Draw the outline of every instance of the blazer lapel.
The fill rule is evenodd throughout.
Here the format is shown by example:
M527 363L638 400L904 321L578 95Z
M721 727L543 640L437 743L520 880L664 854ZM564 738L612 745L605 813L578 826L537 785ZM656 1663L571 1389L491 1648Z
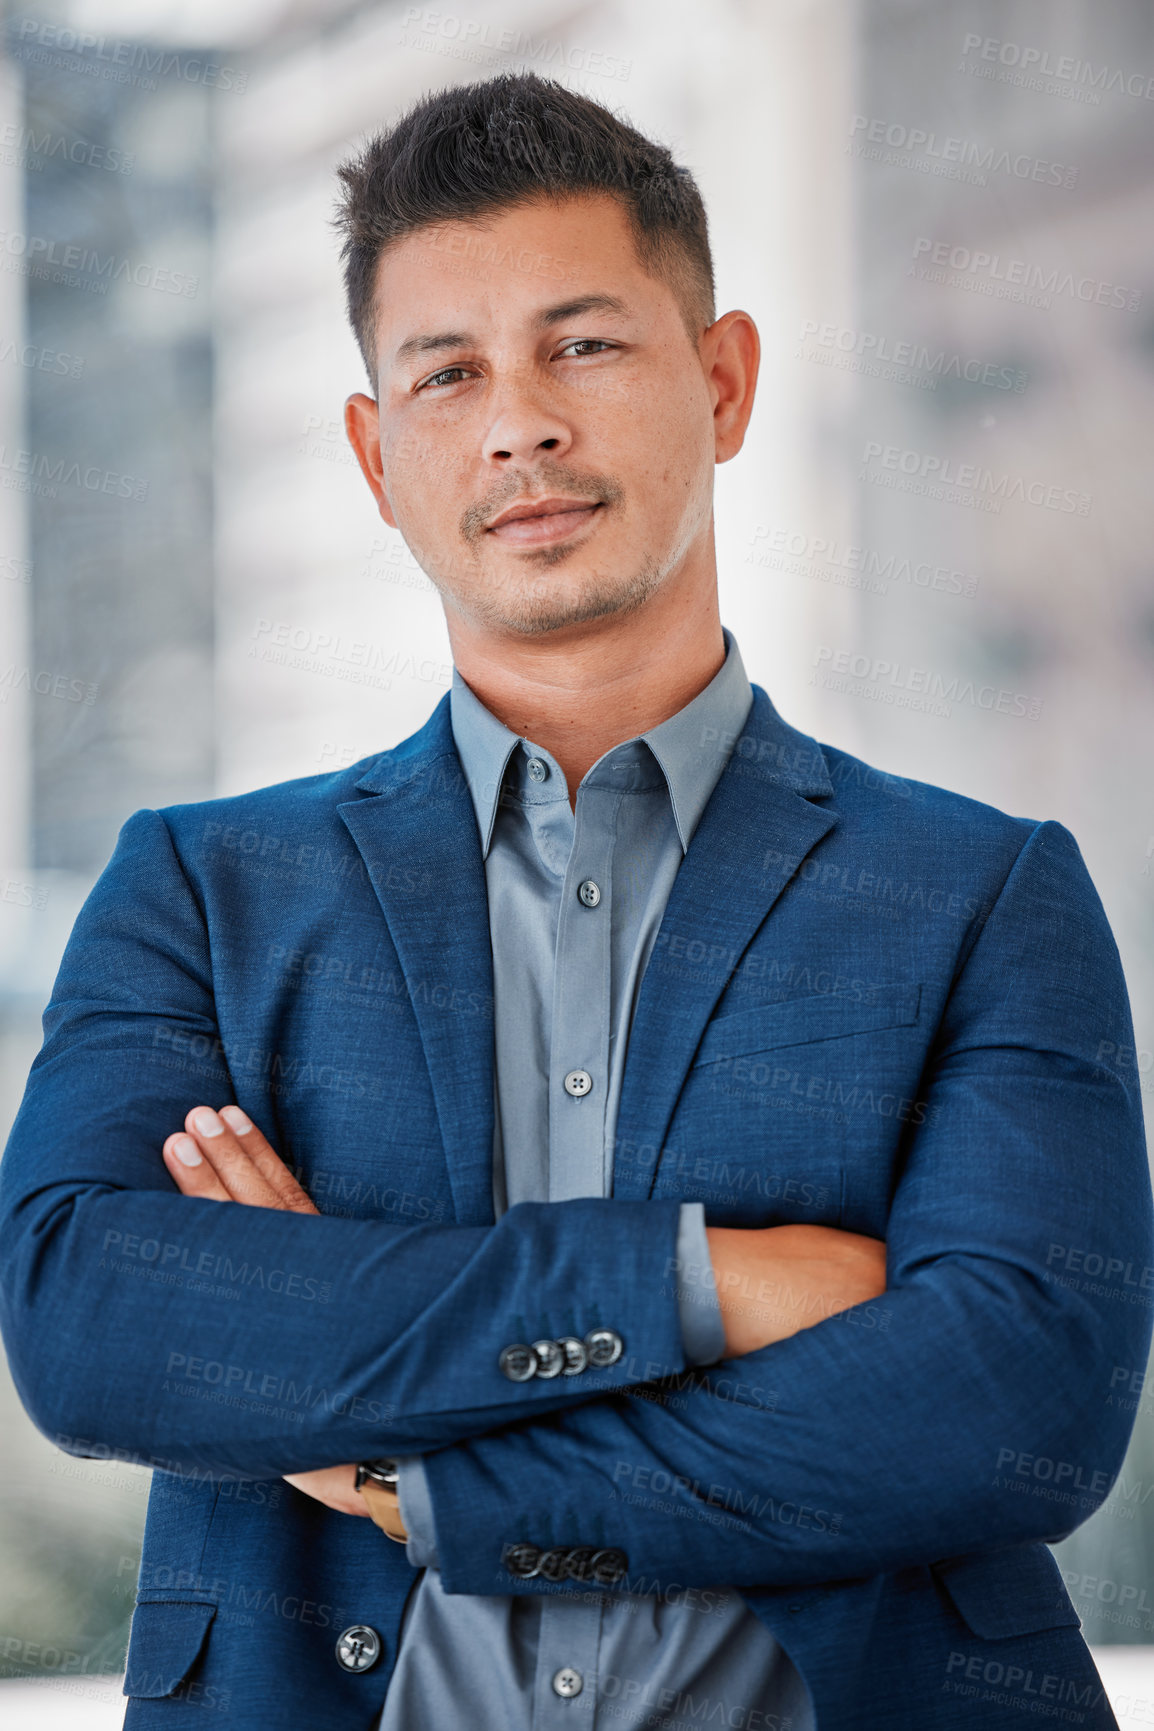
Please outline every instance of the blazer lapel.
M663 1143L683 1081L709 1017L748 944L802 860L836 822L836 813L809 803L810 797L828 797L834 792L819 745L781 720L762 687L753 685L754 700L745 729L703 813L678 872L643 980L630 1034L617 1121L613 1194L620 1199L645 1199L652 1190Z
M473 805L454 745L447 694L419 733L377 762L355 786L369 795L336 807L361 854L395 945L425 1051L445 1149L457 1222L476 1225L493 1223L492 1166L494 1124L493 984L486 884Z

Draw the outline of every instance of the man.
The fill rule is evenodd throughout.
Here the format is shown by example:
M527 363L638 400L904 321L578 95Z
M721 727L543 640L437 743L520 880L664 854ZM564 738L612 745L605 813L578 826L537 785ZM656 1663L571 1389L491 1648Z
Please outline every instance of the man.
M76 924L1 1174L3 1329L18 1387L35 1422L69 1452L146 1460L155 1471L128 1658L128 1727L201 1725L208 1705L232 1727L741 1727L1018 1726L1040 1711L1096 1728L1115 1723L1047 1548L1098 1507L1121 1465L1131 1420L1107 1398L1115 1369L1146 1364L1152 1206L1134 1074L1112 1060L1133 1043L1124 979L1100 903L1069 832L879 772L790 728L747 675L717 612L712 467L738 453L752 407L759 346L747 314L715 315L705 218L694 182L660 147L556 83L512 75L428 99L341 170L349 311L376 391L348 400L347 431L383 518L403 534L443 598L456 668L453 688L418 735L349 769L224 800L133 814Z

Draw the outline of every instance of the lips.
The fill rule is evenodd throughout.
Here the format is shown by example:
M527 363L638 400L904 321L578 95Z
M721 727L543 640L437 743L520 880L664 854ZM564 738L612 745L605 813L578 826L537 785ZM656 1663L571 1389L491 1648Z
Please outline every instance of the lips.
M493 538L512 547L528 549L562 542L583 533L599 516L604 501L561 498L517 501L494 519L487 531Z
M490 531L509 523L542 517L575 513L585 514L597 508L601 501L596 500L565 498L547 498L516 502L505 509L486 526Z

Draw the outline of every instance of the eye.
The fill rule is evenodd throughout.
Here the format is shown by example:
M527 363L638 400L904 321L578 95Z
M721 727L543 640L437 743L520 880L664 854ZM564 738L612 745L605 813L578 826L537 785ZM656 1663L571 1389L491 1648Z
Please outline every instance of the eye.
M422 390L429 386L435 386L449 381L452 374L460 374L467 377L464 367L454 366L442 370L421 383L415 388Z
M565 345L562 353L568 349L579 349L584 348L587 352L592 345L599 349L611 349L614 345L601 339L574 339L573 341Z

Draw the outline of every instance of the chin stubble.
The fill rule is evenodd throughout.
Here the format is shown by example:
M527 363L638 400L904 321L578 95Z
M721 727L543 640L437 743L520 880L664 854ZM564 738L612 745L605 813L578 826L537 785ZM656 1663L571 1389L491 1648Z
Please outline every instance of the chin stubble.
M497 594L482 589L468 598L468 609L482 623L527 635L538 635L611 615L625 615L637 610L659 586L662 575L655 561L647 556L633 575L619 580L597 575L577 597L558 594L543 577L527 578L521 592L512 580Z

